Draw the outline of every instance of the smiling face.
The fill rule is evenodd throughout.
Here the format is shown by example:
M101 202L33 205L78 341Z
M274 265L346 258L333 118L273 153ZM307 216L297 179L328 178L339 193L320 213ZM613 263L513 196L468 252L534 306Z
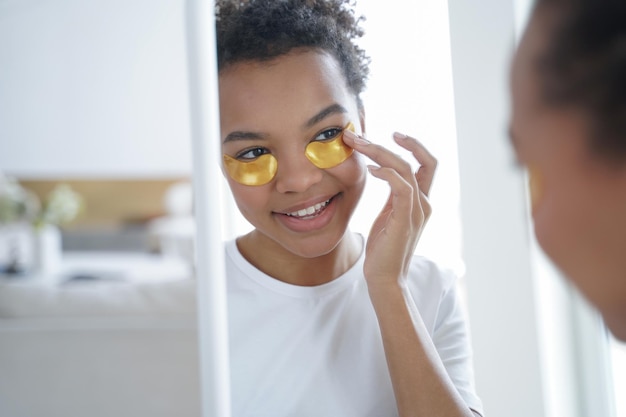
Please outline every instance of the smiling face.
M545 48L548 30L553 21L540 10L533 15L515 57L512 74L512 106L511 135L519 163L529 168L533 189L532 212L537 239L544 251L566 275L602 313L607 324L618 338L626 339L626 168L608 164L606 160L590 151L588 118L582 110L572 107L555 108L546 106L541 98L536 67L537 58Z
M250 236L254 241L254 258L265 259L292 257L313 258L330 253L340 245L347 229L349 221L362 193L365 182L365 166L362 158L355 153L339 165L326 169L318 168L306 155L307 145L313 142L327 142L337 137L351 121L359 134L362 130L362 123L355 95L349 91L336 59L325 53L308 50L292 52L268 62L247 61L235 64L221 71L219 78L222 152L229 157L248 162L266 154L272 154L277 163L275 175L267 184L253 186L244 185L225 174L239 210L255 229Z

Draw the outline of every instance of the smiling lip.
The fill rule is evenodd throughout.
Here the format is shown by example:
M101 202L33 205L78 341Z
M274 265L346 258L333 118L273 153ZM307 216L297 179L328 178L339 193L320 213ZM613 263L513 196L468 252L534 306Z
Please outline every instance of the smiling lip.
M308 203L300 208L294 208L284 212L274 212L278 220L289 229L296 232L307 232L316 230L325 226L330 222L334 215L336 205L335 201L337 196L314 203Z
M301 219L307 219L312 218L320 214L330 202L331 198L320 203L317 203L306 208L292 211L294 212L284 213L291 217L295 217Z

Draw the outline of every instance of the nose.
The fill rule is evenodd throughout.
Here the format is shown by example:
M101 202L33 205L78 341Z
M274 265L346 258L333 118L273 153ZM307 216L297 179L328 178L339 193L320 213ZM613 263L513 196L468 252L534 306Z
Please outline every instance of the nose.
M291 153L278 160L278 167L276 175L276 190L282 193L295 192L304 192L314 185L321 181L323 177L323 170L317 167L310 162L302 150L297 157Z

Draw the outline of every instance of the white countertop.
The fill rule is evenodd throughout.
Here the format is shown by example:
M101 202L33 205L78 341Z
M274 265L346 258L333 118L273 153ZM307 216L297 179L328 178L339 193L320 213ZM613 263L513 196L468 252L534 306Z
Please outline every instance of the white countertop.
M125 252L64 252L59 270L52 273L38 273L15 275L1 275L0 284L17 285L48 284L54 285L59 284L85 282L122 281L139 283L140 282L153 282L189 278L193 272L191 266L183 259L172 257L167 257L156 254Z
M37 317L87 317L104 316L108 317L182 314L193 313L195 306L195 282L192 269L187 262L179 258L172 258L149 254L117 252L68 252L63 255L60 270L54 274L38 274L11 276L5 275L0 277L0 318Z

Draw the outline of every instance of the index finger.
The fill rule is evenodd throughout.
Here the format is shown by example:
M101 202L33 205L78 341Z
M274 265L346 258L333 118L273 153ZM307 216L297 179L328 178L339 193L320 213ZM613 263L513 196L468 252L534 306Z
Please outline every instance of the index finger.
M437 160L427 149L421 142L414 138L398 132L395 132L393 136L395 141L402 147L411 152L420 165L415 175L417 181L420 189L426 196L428 196L434 177L437 165Z

